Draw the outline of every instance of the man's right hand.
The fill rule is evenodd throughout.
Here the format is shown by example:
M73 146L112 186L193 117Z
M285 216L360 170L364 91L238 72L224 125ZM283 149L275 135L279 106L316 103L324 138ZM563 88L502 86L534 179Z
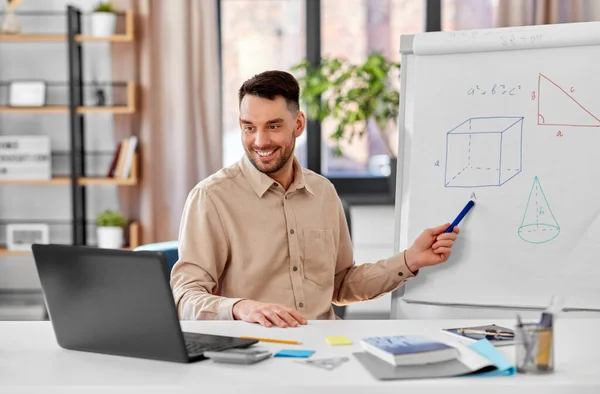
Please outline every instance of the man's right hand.
M234 304L232 313L235 319L253 323L258 323L266 327L271 327L275 325L282 328L290 327L296 327L300 324L305 326L307 323L306 319L295 310L279 304L271 304L250 300L242 300Z

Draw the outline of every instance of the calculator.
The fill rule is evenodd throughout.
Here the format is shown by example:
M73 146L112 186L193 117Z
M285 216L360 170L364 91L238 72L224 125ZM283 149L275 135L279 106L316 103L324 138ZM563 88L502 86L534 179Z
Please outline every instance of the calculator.
M204 356L209 358L217 363L251 364L264 360L272 356L272 353L268 350L256 348L234 348L221 351L208 351L204 352Z

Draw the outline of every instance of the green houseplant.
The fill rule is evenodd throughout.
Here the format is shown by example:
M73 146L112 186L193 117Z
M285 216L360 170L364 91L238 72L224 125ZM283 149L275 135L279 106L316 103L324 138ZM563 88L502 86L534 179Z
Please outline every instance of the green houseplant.
M396 158L390 142L389 131L391 127L395 127L399 106L399 93L392 78L400 68L400 64L388 59L381 53L373 52L367 58L362 64L354 64L342 58L336 57L324 57L319 65L314 66L305 60L291 68L291 71L301 74L297 77L301 90L301 99L306 106L307 118L321 121L330 118L336 121L336 131L330 136L334 143L334 155L338 156L343 155L341 144L343 140L352 142L356 136L363 137L370 123L380 134L391 158Z
M94 8L91 17L91 35L98 37L107 37L115 34L116 20L116 11L111 3L112 2L100 2Z
M97 241L99 248L120 248L123 246L124 234L124 228L127 224L127 220L125 216L119 212L107 209L99 214L96 219Z

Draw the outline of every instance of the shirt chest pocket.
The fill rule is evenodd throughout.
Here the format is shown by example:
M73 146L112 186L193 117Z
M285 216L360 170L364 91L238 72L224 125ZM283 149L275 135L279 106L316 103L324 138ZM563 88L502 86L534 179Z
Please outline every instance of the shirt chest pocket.
M304 229L303 234L304 242L303 259L303 273L305 278L321 286L327 286L333 284L335 275L334 246L332 230L326 229Z

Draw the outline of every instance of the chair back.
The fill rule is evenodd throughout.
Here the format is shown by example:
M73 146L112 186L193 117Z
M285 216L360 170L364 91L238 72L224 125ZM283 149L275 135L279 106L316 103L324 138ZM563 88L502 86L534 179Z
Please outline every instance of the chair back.
M177 241L167 241L165 242L160 242L147 244L139 246L133 249L135 251L159 251L164 253L166 258L167 265L170 272L175 264L178 260L178 245Z

